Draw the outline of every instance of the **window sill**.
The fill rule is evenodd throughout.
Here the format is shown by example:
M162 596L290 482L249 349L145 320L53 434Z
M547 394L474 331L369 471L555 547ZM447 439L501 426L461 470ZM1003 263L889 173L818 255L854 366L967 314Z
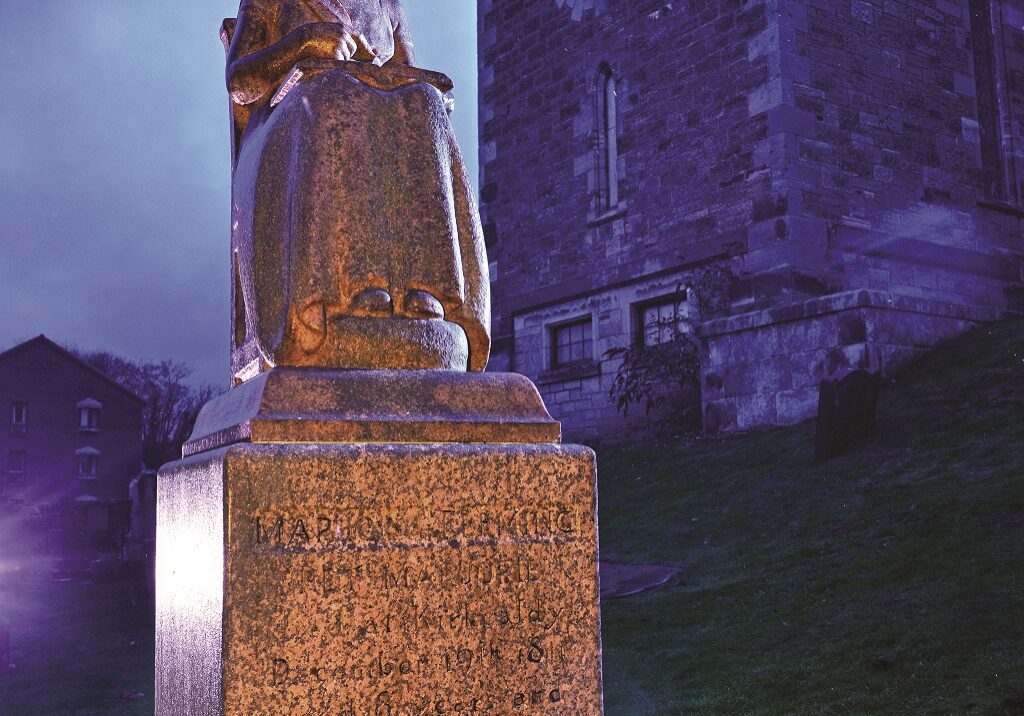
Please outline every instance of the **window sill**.
M11 425L10 430L10 434L15 437L23 437L27 435L27 430L26 426L22 425Z
M998 200L987 199L977 201L977 206L1020 218L1024 218L1024 208L1015 204Z
M589 362L563 366L544 371L539 375L537 380L538 384L545 385L593 377L601 375L601 371L600 364L593 362Z
M612 221L626 215L626 207L619 205L592 219L588 220L587 225L589 227L596 227Z
M79 433L88 433L92 434L100 432L99 428L79 427Z
M77 480L88 481L94 481L98 480L98 476L77 475Z

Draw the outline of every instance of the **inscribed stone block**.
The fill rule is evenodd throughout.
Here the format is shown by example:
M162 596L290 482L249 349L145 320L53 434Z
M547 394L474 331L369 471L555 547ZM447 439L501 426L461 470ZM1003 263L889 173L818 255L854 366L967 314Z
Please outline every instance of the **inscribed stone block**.
M158 557L157 713L164 716L328 714L362 716L476 712L579 716L601 715L594 456L587 448L553 445L431 444L246 444L204 453L164 468L158 485L162 552Z

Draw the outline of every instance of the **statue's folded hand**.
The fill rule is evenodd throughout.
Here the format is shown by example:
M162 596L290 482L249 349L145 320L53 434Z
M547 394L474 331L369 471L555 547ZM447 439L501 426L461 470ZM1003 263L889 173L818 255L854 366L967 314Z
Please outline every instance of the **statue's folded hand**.
M371 62L377 57L377 53L364 35L356 32L351 28L339 23L312 23L301 28L307 37L305 44L305 53L307 57L347 61L352 60Z

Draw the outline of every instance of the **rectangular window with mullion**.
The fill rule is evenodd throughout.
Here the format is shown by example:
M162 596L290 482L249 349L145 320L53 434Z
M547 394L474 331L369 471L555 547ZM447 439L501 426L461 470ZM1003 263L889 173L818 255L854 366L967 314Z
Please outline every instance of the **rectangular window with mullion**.
M11 412L10 435L18 437L23 437L27 435L27 425L28 403L17 401L11 404Z
M551 337L552 353L551 358L552 368L589 363L593 361L593 346L592 323L589 317L575 322L551 327Z
M637 334L637 342L649 347L668 342L674 339L677 334L689 332L686 322L686 299L675 297L660 302L641 305L636 309L639 322Z
M80 455L78 459L78 477L92 478L97 476L98 468L98 458L94 455L89 454L87 455Z
M99 414L99 410L94 408L81 408L79 411L79 428L83 430L88 430L93 431L98 430Z

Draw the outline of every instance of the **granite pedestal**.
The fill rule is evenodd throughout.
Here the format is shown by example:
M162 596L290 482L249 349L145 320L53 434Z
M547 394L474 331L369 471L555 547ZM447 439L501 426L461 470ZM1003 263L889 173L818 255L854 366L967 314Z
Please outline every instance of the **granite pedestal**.
M602 713L594 454L587 448L559 444L559 425L551 420L531 383L517 375L278 369L232 391L204 410L183 460L165 467L159 475L157 581L157 716L271 714L370 716L461 713L596 716Z

